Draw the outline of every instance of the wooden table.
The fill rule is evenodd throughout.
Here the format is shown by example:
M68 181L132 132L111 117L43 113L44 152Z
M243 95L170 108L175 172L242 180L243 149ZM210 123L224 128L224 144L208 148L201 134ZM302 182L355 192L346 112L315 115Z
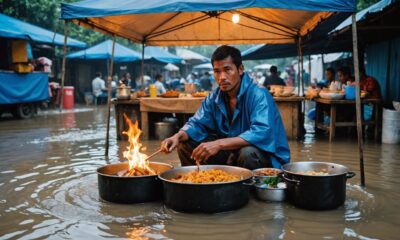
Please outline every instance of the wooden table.
M273 97L278 107L286 133L287 137L292 140L300 138L304 132L304 119L303 114L301 110L302 108L302 103L305 98L296 96L294 97Z
M139 121L139 125L141 128L141 121L140 104L138 99L132 100L120 100L114 99L110 102L114 105L115 109L116 128L117 134L117 139L120 140L127 140L127 136L122 134L122 132L127 130L128 129L128 125L125 120L122 114L126 114L132 121Z
M315 128L318 129L329 130L329 141L332 142L335 136L335 131L336 127L348 127L357 125L355 117L351 120L337 122L337 108L340 106L345 106L353 109L354 115L355 116L355 100L335 100L319 98L315 98L314 100L316 103L316 111ZM377 99L362 99L361 104L373 104L373 118L369 121L362 121L362 125L374 125L375 129L374 130L375 139L378 139L379 123L379 117L380 107L381 100ZM325 125L323 117L321 118L323 115L323 106L329 107L329 112L330 122L329 126ZM363 115L363 107L361 107L362 111L362 117Z
M156 97L158 98L141 98L140 101L141 123L142 123L141 127L144 139L149 139L149 125L152 124L149 117L149 112L162 113L190 114L194 114L200 106L205 97L193 98L195 97L171 98L162 98Z

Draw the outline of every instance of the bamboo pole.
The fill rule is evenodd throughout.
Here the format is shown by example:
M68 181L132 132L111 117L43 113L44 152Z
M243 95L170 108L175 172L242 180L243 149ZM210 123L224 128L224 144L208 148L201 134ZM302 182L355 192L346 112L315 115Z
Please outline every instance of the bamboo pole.
M309 82L311 86L311 72L312 68L311 63L311 55L308 56L309 63L309 67L308 65L309 69Z
M300 37L296 40L297 44L297 55L298 71L297 78L298 76L298 81L297 83L299 96L301 92L301 83L302 79L301 66L301 41Z
M143 41L142 46L142 53L141 68L141 89L143 92L144 88L144 57L145 45Z
M352 15L352 34L353 54L354 68L356 87L356 110L357 126L358 146L359 154L360 168L361 182L361 186L365 186L364 162L363 153L363 143L362 122L361 111L360 88L360 79L359 70L358 47L357 32L356 19L356 15L354 12Z
M109 149L109 139L110 119L110 110L111 106L112 88L112 79L114 60L114 56L116 37L114 33L113 37L112 54L110 63L109 67L108 82L108 89L107 108L107 124L106 137L105 152L105 156L108 157Z
M61 76L61 80L60 99L60 104L59 108L60 112L62 111L63 107L64 86L65 76L66 59L67 51L67 41L68 35L67 37L68 31L68 24L67 20L64 20L64 39L63 54L62 69Z

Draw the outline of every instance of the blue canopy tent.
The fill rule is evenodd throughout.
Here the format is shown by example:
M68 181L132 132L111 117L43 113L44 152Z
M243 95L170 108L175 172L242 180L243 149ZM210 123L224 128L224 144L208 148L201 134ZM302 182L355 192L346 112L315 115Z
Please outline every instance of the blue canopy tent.
M9 16L0 13L0 37L5 38L21 39L38 43L51 44L60 45L64 45L64 36L34 25L25 22ZM67 45L71 47L84 48L86 47L86 43L76 40L72 38L68 38Z
M66 56L70 59L86 59L90 60L97 59L106 59L111 60L112 56L112 49L113 43L110 39L100 43L87 49L72 53ZM141 60L141 55L137 52L120 44L116 43L114 53L114 62L131 62Z
M145 48L144 53L145 59L144 57L145 62L154 63L154 62L161 63L165 63L180 64L183 62L183 58L177 56L169 52L158 47L150 46L146 47Z
M267 1L263 0L218 0L171 0L167 1L153 0L144 1L138 0L117 1L113 0L87 0L74 3L62 3L61 17L66 20L71 20L76 24L114 35L120 36L145 45L184 45L219 44L249 44L272 43L276 44L297 43L300 49L302 38L306 37L310 32L322 22L339 13L345 13L350 14L355 12L355 0L327 0L323 1L295 0L288 1L284 0ZM363 166L361 118L361 113L359 87L357 87L357 125L360 154L360 166ZM353 46L357 46L356 30L355 21L353 21L354 41ZM108 134L107 132L106 147L106 155L108 155ZM354 55L358 57L357 48L353 47ZM358 71L358 58L354 64ZM364 176L362 167L362 184L364 184ZM359 82L359 76L356 74L356 81Z

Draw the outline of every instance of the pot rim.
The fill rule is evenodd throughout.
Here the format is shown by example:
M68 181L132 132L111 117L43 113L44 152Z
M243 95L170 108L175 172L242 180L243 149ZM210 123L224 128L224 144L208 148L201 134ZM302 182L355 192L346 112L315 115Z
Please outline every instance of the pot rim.
M308 177L316 177L320 178L329 177L339 176L346 175L349 173L349 169L345 165L329 162L321 162L305 161L301 161L299 162L295 162L284 164L282 167L283 172L286 173L292 174L297 176ZM285 165L286 166L297 164L301 164L302 163L314 163L319 164L334 165L346 169L346 171L342 173L323 175L311 175L296 173L285 169Z
M160 174L147 175L141 176L120 176L107 174L100 172L103 169L107 167L118 165L128 165L128 161L124 161L124 162L113 163L105 165L100 167L96 169L97 174L106 177L108 177L122 179L132 179L143 178L152 177L156 177ZM158 165L162 165L167 166L172 168L168 170L170 170L174 168L173 166L167 163L157 162L149 162ZM168 171L167 169L166 171Z
M248 171L251 175L251 176L236 181L226 182L206 183L197 183L179 182L173 181L165 178L160 175L165 174L169 171L175 170L173 171L180 170L186 168L192 168L197 166L183 166L165 171L165 172L158 174L158 178L164 182L166 182L174 184L190 186L207 186L224 185L238 183L246 181L252 179L253 175L252 171L248 169L240 167L227 165L203 165L211 168L214 167L221 167L234 168L240 170L244 170Z

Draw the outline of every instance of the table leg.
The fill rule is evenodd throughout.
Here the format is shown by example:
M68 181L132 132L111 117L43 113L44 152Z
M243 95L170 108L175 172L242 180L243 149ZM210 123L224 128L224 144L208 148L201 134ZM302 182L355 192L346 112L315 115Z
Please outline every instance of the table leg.
M143 140L148 140L149 138L149 127L148 123L149 125L148 118L148 112L141 112L141 117L142 133L144 135L142 135Z
M332 142L334 137L335 137L335 131L336 115L336 105L334 104L331 105L330 114L330 119L329 136L329 141Z
M378 141L379 137L378 138L379 126L379 122L380 108L380 104L373 104L374 118L375 124L375 128L374 135L375 141Z

